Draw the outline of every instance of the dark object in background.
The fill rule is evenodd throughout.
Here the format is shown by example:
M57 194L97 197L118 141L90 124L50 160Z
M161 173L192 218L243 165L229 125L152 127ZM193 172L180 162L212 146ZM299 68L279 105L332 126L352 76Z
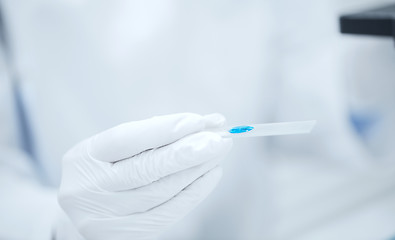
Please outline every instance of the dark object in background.
M382 36L395 37L395 4L391 5L361 12L352 14L348 14L340 16L340 29L341 33L350 34L368 35L375 36Z

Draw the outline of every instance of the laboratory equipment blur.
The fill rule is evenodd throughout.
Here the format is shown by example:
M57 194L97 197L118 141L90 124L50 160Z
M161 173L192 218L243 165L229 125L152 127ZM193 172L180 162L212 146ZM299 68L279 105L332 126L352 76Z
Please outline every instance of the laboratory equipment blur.
M394 147L395 139L395 111L393 107L395 103L395 83L394 79L395 75L394 67L395 63L393 46L383 46L378 42L384 39L392 40L395 36L395 6L393 3L385 5L373 7L357 12L340 16L340 31L344 34L351 34L355 38L367 39L366 42L361 41L353 46L353 51L359 51L360 58L356 59L353 52L348 53L352 58L346 56L344 64L345 80L347 84L348 96L347 96L350 109L350 121L368 149L378 159L386 159L391 162L395 155L395 151ZM360 66L374 60L377 63L367 67ZM384 38L374 40L371 36Z

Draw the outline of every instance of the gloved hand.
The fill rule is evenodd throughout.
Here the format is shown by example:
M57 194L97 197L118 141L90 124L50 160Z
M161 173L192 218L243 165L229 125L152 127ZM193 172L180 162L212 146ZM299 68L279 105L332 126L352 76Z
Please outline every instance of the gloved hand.
M215 187L221 176L221 169L218 165L219 161L231 148L232 140L222 138L217 134L203 131L207 128L220 127L224 124L224 118L218 114L204 116L188 113L156 117L146 120L126 123L112 128L82 142L70 150L64 157L62 179L58 197L60 204L79 231L87 239L102 240L127 240L154 239L168 227L186 215L204 199Z

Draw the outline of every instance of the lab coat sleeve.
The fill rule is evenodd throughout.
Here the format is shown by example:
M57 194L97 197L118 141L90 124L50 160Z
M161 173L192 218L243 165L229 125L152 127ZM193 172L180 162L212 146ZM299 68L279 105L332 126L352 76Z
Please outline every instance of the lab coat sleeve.
M45 187L41 184L36 176L33 163L27 154L20 148L18 139L17 116L15 113L15 109L10 75L5 60L4 53L0 46L0 227L0 239L26 239L39 240L52 239L54 225L59 215L59 209L56 198L56 190Z

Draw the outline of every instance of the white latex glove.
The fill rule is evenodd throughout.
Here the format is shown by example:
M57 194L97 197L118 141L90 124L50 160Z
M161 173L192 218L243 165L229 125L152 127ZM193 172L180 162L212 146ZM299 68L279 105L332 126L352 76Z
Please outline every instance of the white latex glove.
M211 192L218 182L222 173L218 163L231 148L232 140L222 138L217 134L203 131L206 128L221 127L225 120L220 114L213 114L205 116L188 113L156 117L146 120L126 123L110 129L84 141L73 148L64 156L62 181L58 198L60 204L82 235L87 239L102 240L111 240L123 239L127 240L154 239L167 228L190 212Z

